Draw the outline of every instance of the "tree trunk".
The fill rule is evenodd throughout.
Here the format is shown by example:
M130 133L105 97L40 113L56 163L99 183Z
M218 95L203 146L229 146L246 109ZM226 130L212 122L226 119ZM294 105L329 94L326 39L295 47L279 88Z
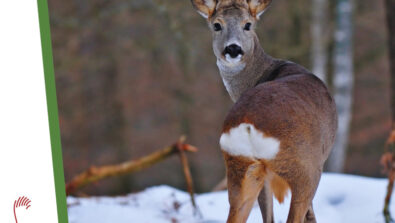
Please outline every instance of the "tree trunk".
M386 5L388 33L389 56L390 65L391 83L391 96L392 116L392 120L393 124L392 129L395 129L395 0L387 0L385 1Z
M312 43L312 48L311 46L312 54L311 60L312 66L312 70L315 75L325 82L327 81L327 74L326 76L327 68L327 54L326 50L327 42L327 32L326 30L328 26L328 0L312 0L312 23L311 27Z
M384 207L383 212L385 218L385 222L388 223L393 222L390 212L389 208L392 195L395 177L395 151L390 147L394 147L395 143L395 0L385 0L386 11L387 19L388 42L389 50L389 59L391 83L391 94L390 101L391 99L392 121L392 130L387 141L386 146L386 150L381 159L381 162L385 169L388 173L388 177L389 181L387 188L387 193L385 197Z
M344 168L344 164L346 156L346 151L348 143L349 129L351 120L352 108L353 73L352 35L352 10L353 6L351 0L337 0L336 11L335 47L334 52L334 97L336 102L338 115L338 129L334 146L328 162L328 171L337 172L342 172Z

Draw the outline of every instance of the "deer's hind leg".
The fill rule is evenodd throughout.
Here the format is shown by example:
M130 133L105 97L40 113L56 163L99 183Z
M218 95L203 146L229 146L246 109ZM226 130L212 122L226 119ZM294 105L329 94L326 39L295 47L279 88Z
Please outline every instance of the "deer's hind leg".
M303 176L302 180L294 182L290 182L291 191L292 191L291 205L287 221L287 223L316 223L315 217L312 206L312 201L314 197L319 181L321 172L315 174Z
M259 195L258 200L264 222L265 223L274 223L273 206L273 195L280 202L278 203L282 203L287 195L289 188L289 184L281 177L270 170L267 170L267 174L264 180L264 185Z
M267 179L265 179L264 185L258 197L258 201L264 223L274 223L273 206L273 193L270 186L270 180L268 176Z
M254 203L257 199L262 188L264 184L265 174L265 166L257 160L239 156L232 156L224 152L225 161L227 168L228 190L229 202L230 206L228 218L227 223L244 223L246 222Z
M306 214L304 223L316 223L316 220L312 205L311 203L309 210L308 208L308 210L307 214Z

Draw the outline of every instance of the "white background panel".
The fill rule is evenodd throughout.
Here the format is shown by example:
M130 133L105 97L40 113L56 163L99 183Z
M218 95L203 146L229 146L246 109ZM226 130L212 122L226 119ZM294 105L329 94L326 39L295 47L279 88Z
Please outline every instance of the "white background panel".
M19 223L36 222L57 222L57 214L49 131L42 57L38 16L37 1L8 1L2 0L0 8L0 222L14 222L13 203L20 196L27 196L31 201L31 207L27 210L17 209Z

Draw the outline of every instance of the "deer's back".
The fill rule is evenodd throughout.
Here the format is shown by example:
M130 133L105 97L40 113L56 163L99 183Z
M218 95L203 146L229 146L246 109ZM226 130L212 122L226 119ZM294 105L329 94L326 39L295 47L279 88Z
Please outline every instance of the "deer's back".
M324 84L318 78L311 74L307 73L294 74L286 76L280 73L280 77L272 81L262 83L253 88L246 91L242 95L232 108L226 117L223 128L223 132L226 133L243 123L249 123L255 127L257 131L268 137L272 137L278 140L281 144L281 148L292 148L298 151L296 154L302 156L307 156L316 155L321 156L325 160L328 156L333 143L337 126L337 120L335 103Z

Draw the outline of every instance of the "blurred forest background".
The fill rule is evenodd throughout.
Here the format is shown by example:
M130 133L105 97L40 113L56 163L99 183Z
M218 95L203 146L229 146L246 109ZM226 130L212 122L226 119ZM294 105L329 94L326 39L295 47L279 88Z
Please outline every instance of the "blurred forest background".
M225 169L218 143L222 122L232 103L224 87L215 63L216 59L211 50L211 34L204 19L194 11L189 0L147 0L111 1L107 0L73 1L50 0L49 4L59 113L66 181L90 166L112 164L143 156L173 143L183 134L187 135L187 142L199 148L199 152L189 156L196 189L200 192L210 190L224 177ZM354 2L353 20L353 51L354 79L351 127L348 141L344 172L369 176L384 177L380 170L379 161L386 139L391 128L389 71L384 1L359 0ZM311 28L313 23L312 0L274 0L270 9L262 16L256 31L266 52L274 57L287 59L312 69L312 41ZM185 182L178 157L174 157L136 174L110 179L86 187L83 191L89 194L121 194L139 190L152 185L165 184L185 189ZM324 51L328 54L326 71L332 91L334 35L336 17L334 1L328 1L325 31Z

